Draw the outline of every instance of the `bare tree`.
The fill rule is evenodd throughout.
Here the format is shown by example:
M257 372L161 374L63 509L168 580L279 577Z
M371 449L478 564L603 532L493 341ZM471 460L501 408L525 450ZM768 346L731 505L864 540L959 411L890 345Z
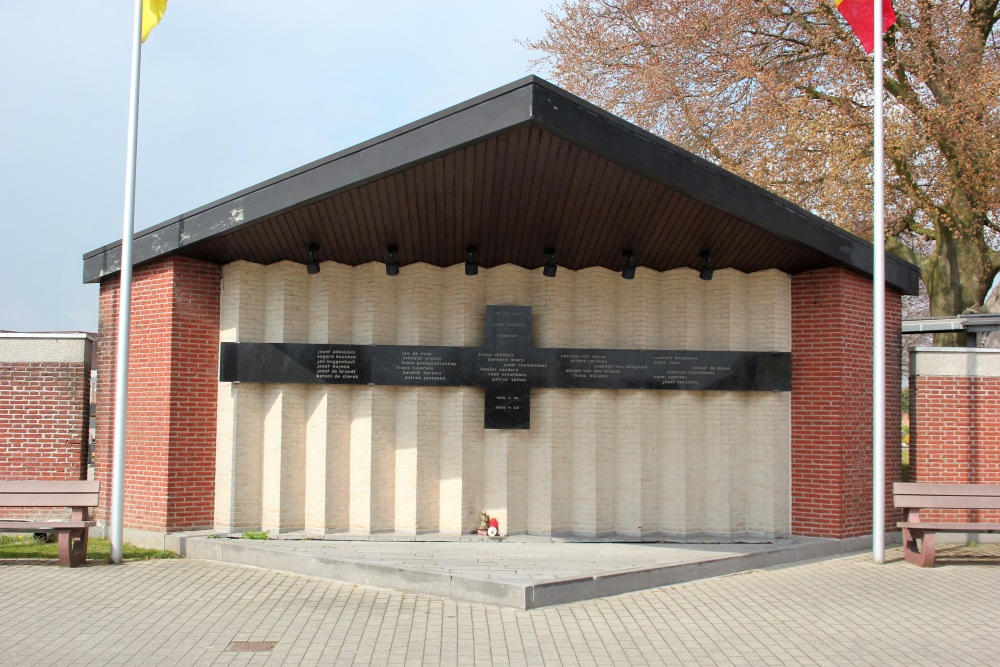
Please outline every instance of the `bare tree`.
M566 0L549 14L547 36L529 45L543 51L557 81L570 90L760 184L860 235L871 237L872 64L831 0ZM931 315L954 315L982 302L1000 264L1000 62L997 38L998 0L896 0L897 22L885 36L887 247L918 265L929 295Z

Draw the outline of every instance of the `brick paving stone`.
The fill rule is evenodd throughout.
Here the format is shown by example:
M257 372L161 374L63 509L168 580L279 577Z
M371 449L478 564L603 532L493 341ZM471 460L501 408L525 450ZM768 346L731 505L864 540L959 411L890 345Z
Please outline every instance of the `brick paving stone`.
M889 549L887 565L873 565L867 553L823 559L525 612L216 562L191 560L132 562L122 565L65 569L38 562L12 561L0 562L0 663L16 665L453 665L925 665L988 664L1000 651L996 620L1000 615L1000 546L941 547L938 568L922 569L903 563L899 549ZM249 653L228 650L231 641L278 641L273 650Z

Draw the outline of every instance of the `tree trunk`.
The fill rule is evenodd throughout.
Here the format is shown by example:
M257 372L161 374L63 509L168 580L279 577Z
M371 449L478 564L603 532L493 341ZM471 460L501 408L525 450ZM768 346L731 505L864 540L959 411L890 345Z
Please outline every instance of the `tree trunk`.
M969 223L950 227L939 225L934 252L922 263L921 273L928 292L931 317L948 317L962 314L970 308L982 305L992 280L989 248L982 233L982 224ZM935 345L952 345L965 346L965 334L937 334L935 338Z

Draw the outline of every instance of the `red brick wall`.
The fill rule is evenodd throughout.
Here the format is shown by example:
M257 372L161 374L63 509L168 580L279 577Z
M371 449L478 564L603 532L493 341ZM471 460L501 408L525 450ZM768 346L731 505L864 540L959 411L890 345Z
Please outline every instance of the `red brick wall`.
M911 415L910 446L911 481L927 483L981 483L1000 484L1000 377L931 376L917 375L911 378ZM927 514L941 520L1000 520L1000 511L954 511Z
M218 377L220 266L184 257L172 257L137 268L133 274L125 470L124 523L126 527L163 532L209 528L213 526L216 413ZM95 464L109 493L102 495L102 519L107 519L110 511L119 284L118 276L102 281L100 295L98 372L100 376Z
M89 423L90 360L85 358L82 349L80 363L0 362L0 481L65 480L87 479L86 453ZM0 516L7 518L48 517L52 511L0 508Z
M843 539L872 533L872 281L838 267L799 274L792 277L792 534ZM901 478L900 409L901 296L893 290L886 289L886 525L891 530L898 519L892 506L891 483Z
M56 363L0 364L0 462L0 479L7 481L22 480L73 480L86 479L86 450L88 438L90 367L82 363Z

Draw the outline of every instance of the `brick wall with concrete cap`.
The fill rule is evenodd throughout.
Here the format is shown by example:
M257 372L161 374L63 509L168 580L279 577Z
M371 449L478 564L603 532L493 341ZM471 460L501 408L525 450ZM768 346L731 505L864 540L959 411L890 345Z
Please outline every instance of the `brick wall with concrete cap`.
M910 354L910 479L915 482L938 483L979 483L1000 484L1000 349L987 349L917 347ZM937 512L936 517L952 517L962 520L989 521L1000 520L1000 511L961 512Z
M872 533L872 282L868 279L838 267L797 274L791 278L792 310L792 360L793 370L791 404L792 480L792 532L797 535L844 538ZM885 443L886 525L893 529L899 513L892 508L891 483L900 479L901 459L899 427L900 391L899 375L901 347L901 295L886 288L886 426Z
M133 274L123 523L127 541L139 544L157 544L145 537L147 533L157 534L211 527L213 523L218 371L219 301L221 269L216 265L184 257L172 257L136 268ZM107 521L110 511L119 292L118 276L102 281L99 305L98 394L98 421L94 459L98 478L102 481L100 521Z
M89 427L90 381L94 336L86 333L0 333L0 481L69 480L87 479L86 457ZM0 516L11 518L28 516L25 511L1 508ZM39 516L34 509L31 516Z
M533 389L531 430L484 430L482 390L474 388L403 388L379 386L309 386L218 383L215 518L217 529L366 533L458 533L475 529L481 509L498 518L504 533L603 535L788 534L790 526L789 487L791 400L788 393ZM285 262L264 266L242 261L223 266L221 341L410 344L479 346L485 342L485 305L532 305L534 347L595 347L791 351L791 279L777 270L748 275L723 269L708 283L688 268L661 273L639 268L633 282L600 267L575 272L560 268L556 278L508 264L465 277L461 264L444 269L422 264L405 266L398 277L388 278L381 263L351 267L325 262L319 275L309 276L302 265Z

